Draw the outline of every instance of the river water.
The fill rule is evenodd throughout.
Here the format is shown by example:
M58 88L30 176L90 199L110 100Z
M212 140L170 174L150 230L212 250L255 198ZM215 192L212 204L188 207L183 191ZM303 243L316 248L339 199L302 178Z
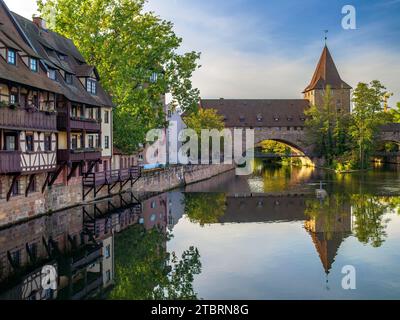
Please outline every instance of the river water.
M257 162L253 176L237 177L233 171L179 190L161 194L126 195L100 202L94 207L79 208L45 217L0 231L0 252L2 260L0 291L0 298L35 299L78 299L93 298L116 299L168 299L185 298L220 299L400 299L400 170L396 167L382 166L368 172L344 175L304 167L272 166ZM57 290L44 289L31 283L40 278L41 267L51 264L57 271ZM36 259L28 248L36 242Z

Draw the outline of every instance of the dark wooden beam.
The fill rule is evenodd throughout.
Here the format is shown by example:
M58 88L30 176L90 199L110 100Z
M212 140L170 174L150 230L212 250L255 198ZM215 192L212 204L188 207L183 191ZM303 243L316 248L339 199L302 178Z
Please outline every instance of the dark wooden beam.
M75 173L79 165L79 163L73 163L72 166L70 173L68 174L67 181L69 181Z
M85 174L86 175L89 173L91 173L94 167L98 162L98 160L94 160L96 161L91 161L89 165L88 169Z
M58 168L57 170L53 175L51 179L48 184L50 186L52 186L57 179L59 175L62 171L65 165L66 164L61 164Z
M48 185L49 182L52 174L51 172L48 172L45 180L42 187L42 192L43 194L45 190L47 185Z
M13 269L16 270L20 267L12 258L10 251L7 251L7 257Z
M12 192L12 191L20 175L14 175L11 185L8 192L7 193L7 200L8 202L11 196Z
M34 182L35 178L35 174L31 174L33 175L30 175L28 184L25 191L25 197L27 197L28 196L30 187L31 187Z
M36 262L36 258L33 254L33 252L32 252L30 247L28 243L26 243L26 250L28 254L29 258L31 262L32 263Z

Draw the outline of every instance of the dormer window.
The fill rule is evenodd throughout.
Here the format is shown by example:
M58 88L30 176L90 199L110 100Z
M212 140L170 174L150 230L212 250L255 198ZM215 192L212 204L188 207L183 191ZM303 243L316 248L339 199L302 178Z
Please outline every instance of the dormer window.
M88 92L94 95L97 93L97 85L96 80L92 79L87 79L86 83L86 87L87 91Z
M279 121L279 117L275 116L274 119L274 121Z
M300 117L301 122L302 121L303 121L307 120L303 117Z
M49 69L48 72L48 78L53 79L51 80L56 80L56 70L54 69Z
M240 116L239 118L240 122L244 122L245 121L245 117L244 116Z
M73 79L72 74L68 73L65 73L65 81L67 84L71 84L73 83Z
M7 52L7 63L9 64L16 65L16 51L13 49L8 49Z
M258 114L257 117L257 121L260 122L263 120L263 116L260 114Z
M291 117L287 117L288 122L289 121L292 121L294 119Z
M38 72L38 60L34 58L30 58L29 61L30 70L33 72Z

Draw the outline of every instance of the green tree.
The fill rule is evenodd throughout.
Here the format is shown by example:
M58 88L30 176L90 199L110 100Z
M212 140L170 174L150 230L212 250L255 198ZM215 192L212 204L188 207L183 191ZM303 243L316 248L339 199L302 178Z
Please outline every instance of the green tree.
M206 224L218 223L220 218L225 214L226 208L226 195L223 193L189 193L185 194L185 198L184 202L185 208L185 213L192 222L199 223L202 227Z
M391 121L395 123L400 123L400 102L397 103L397 108L390 109L389 113L391 117Z
M355 218L354 227L354 233L360 242L367 244L369 243L374 247L380 247L384 242L387 235L386 232L386 227L389 220L382 220L386 211L390 206L382 201L382 198L366 194L356 194L351 196L352 211Z
M219 115L217 110L213 109L206 109L200 108L192 112L191 112L183 118L184 123L186 124L189 129L193 129L197 134L198 140L198 153L201 157L201 147L202 143L201 134L202 129L214 129L221 130L224 128L224 124L223 117ZM224 148L224 139L225 138L221 137L219 143L219 150L222 155ZM212 154L212 137L210 137L208 143L210 155Z
M308 142L315 146L314 151L321 156L325 156L328 166L332 165L335 159L342 156L349 151L349 140L346 131L348 127L349 119L349 114L338 111L334 103L332 92L330 86L327 85L321 106L316 105L312 106L305 112L307 117L305 125L306 127L306 133Z
M224 121L222 116L218 114L218 111L214 109L207 109L200 108L196 112L192 112L183 118L183 122L184 121L188 128L195 130L199 137L202 129L213 129L222 130L224 127Z
M115 241L115 285L108 297L112 299L146 300L151 299L198 299L193 287L193 283L194 275L201 274L201 268L200 255L197 249L192 247L182 253L182 259L178 259L175 253L170 254L164 250L169 237L163 232L156 227L151 230L147 230L141 225L135 225L122 233L118 234Z
M67 0L38 0L39 13L47 20L53 30L73 40L89 64L96 66L101 76L101 83L112 96L116 107L114 120L115 138L115 145L122 150L128 152L134 151L144 140L146 132L151 128L165 126L162 96L168 92L172 93L175 102L187 111L198 107L199 91L192 87L191 78L192 74L198 67L199 53L191 52L182 54L178 53L182 40L173 32L173 23L160 19L154 12L144 12L145 0L81 0L77 1Z
M383 111L383 105L387 92L385 88L379 81L375 80L368 84L360 82L357 86L353 93L353 99L354 105L351 124L349 130L355 145L353 146L358 150L357 159L359 167L363 169L369 166L367 161L373 150L379 126L387 122L387 117Z

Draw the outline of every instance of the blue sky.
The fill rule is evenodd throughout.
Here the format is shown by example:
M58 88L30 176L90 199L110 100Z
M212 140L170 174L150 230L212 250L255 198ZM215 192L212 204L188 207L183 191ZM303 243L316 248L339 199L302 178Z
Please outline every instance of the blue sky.
M284 0L277 1L247 0L231 0L227 1L207 0L149 0L146 8L174 23L177 34L184 38L183 49L202 52L201 64L202 68L194 74L194 83L201 91L203 97L248 98L301 98L301 92L310 80L323 46L323 30L328 29L328 45L343 79L354 87L360 81L366 82L375 79L381 80L395 95L391 100L391 105L400 100L400 0L360 0L356 1ZM351 4L356 8L357 30L345 30L341 27L342 7L347 4ZM12 10L29 17L35 12L35 0L5 0Z

